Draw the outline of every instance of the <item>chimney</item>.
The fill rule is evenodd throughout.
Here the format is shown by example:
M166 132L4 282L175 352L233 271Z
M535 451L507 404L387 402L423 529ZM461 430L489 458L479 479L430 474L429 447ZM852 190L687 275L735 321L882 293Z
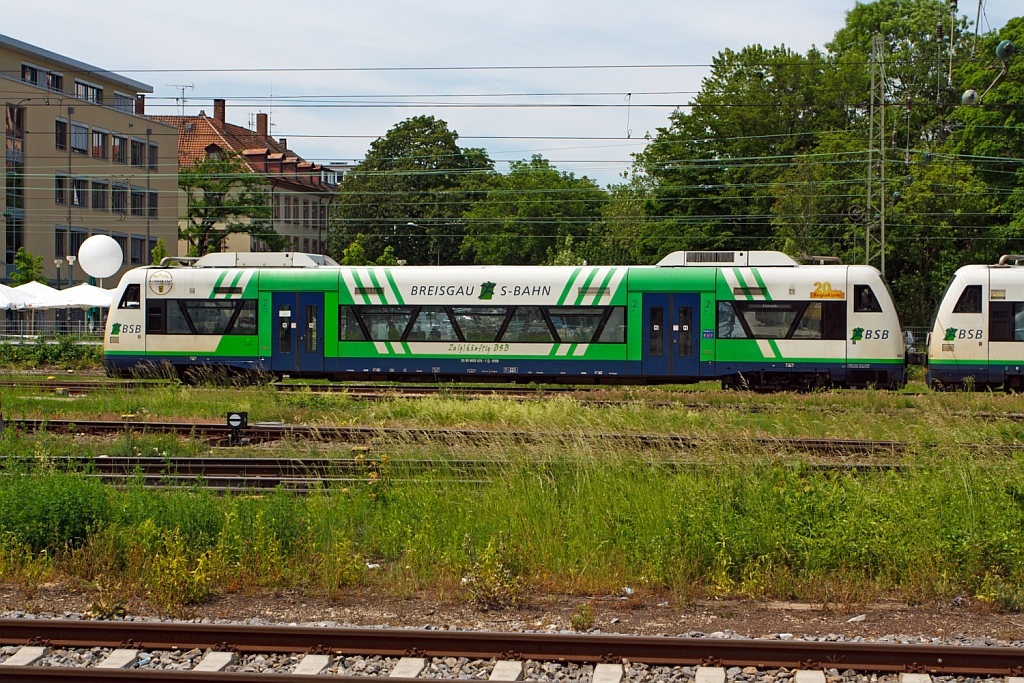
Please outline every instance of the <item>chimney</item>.
M226 105L224 99L214 99L214 118L223 124L226 123Z
M256 118L257 133L261 136L266 137L268 134L268 115L265 113L257 113Z
M287 139L283 138L279 138L279 143L283 149L287 150L288 146L287 145Z
M145 94L138 94L135 101L135 115L140 116L145 116Z

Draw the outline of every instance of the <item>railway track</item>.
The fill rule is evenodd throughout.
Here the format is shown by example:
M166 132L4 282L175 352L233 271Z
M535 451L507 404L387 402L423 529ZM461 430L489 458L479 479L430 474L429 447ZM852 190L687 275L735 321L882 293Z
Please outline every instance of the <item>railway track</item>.
M509 442L518 444L599 442L614 447L628 447L645 450L691 449L710 443L707 437L669 434L646 434L558 433L467 429L331 426L325 425L288 425L280 423L251 423L246 429L236 430L224 424L141 421L14 419L7 422L10 427L26 431L44 431L89 435L102 435L132 433L175 434L183 437L204 439L219 445L242 445L294 440L361 444L374 443L432 444L449 446ZM715 439L716 444L747 448L754 447L782 452L799 452L835 455L883 454L895 455L919 448L927 448L931 444L880 440L756 437ZM966 448L1002 452L1020 452L1024 445L1004 444L966 444Z
M38 661L52 648L109 648L118 651L125 668L73 667L0 664L0 679L32 681L101 680L212 681L265 679L266 674L226 673L213 668L225 669L234 658L252 654L288 654L314 656L310 669L326 670L331 658L357 655L402 658L389 680L413 681L432 659L449 657L511 662L512 672L525 661L595 665L594 683L619 683L624 673L623 662L653 666L703 666L711 680L725 680L724 667L750 667L818 672L831 668L869 674L924 674L914 683L925 683L930 675L952 675L1006 677L1024 675L1024 648L985 647L847 642L825 642L535 633L512 633L395 629L326 628L291 626L252 626L217 624L0 619L0 646L21 646L20 662ZM207 660L212 671L177 671L128 668L141 651L194 651L199 670ZM366 676L343 676L366 682ZM820 672L809 679L825 681ZM511 676L496 680L517 680Z

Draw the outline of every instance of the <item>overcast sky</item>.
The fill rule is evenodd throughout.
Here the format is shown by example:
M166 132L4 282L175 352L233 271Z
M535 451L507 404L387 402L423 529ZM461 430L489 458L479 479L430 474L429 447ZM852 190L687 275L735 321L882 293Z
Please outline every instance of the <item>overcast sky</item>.
M629 65L652 64L706 64L721 48L783 44L800 51L828 42L854 3L850 0L658 0L562 2L547 0L422 2L414 0L249 2L182 0L171 2L110 2L37 0L5 6L1 33L97 66L124 73L155 88L146 109L151 113L175 113L176 84L187 84L185 113L212 112L212 98L228 98L228 121L247 126L256 111L270 112L274 136L289 138L289 147L307 159L323 162L361 158L371 140L408 115L431 114L447 120L466 146L483 146L499 163L541 153L560 167L608 183L629 166L630 153L642 149L644 134L664 125L673 106L686 103L708 71L706 67L584 70L416 71L216 71L227 69L301 69L339 67ZM986 0L982 29L998 27L1023 10L1019 0ZM564 103L606 105L599 107L441 107L438 103ZM597 96L450 97L507 93L611 93ZM542 137L571 136L625 138L630 140L546 140ZM976 2L959 3L973 21ZM482 139L491 136L511 136L516 139ZM633 93L626 109L625 93Z

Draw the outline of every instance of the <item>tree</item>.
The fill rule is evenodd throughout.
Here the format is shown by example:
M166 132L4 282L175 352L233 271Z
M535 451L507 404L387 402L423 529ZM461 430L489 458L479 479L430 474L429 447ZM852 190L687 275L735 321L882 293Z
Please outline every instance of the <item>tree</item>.
M463 230L461 218L473 195L473 186L493 172L493 164L482 149L459 147L457 133L449 129L445 121L429 116L417 116L398 123L383 136L372 143L366 157L342 181L332 213L332 223L329 245L330 252L337 260L360 233L364 236L363 245L369 257L375 260L390 245L412 264L443 263L459 263Z
M242 159L236 153L226 150L199 159L192 166L179 171L179 187L185 192L188 204L187 215L181 219L187 224L179 229L179 239L187 241L190 255L200 255L220 251L226 238L231 234L245 233L263 242L274 252L285 249L286 240L272 228L272 210L264 179L257 174L250 172Z
M12 283L16 286L22 285L34 281L39 282L43 284L47 284L47 279L42 274L42 268L43 256L37 257L26 251L24 247L20 247L17 251L14 258L15 271L10 277Z
M608 195L586 176L577 178L571 173L559 171L538 154L528 161L512 162L509 174L496 174L489 179L488 188L465 214L467 235L462 244L462 254L477 263L510 265L523 264L537 265L547 260L558 250L560 240L574 236L588 236L602 217L601 211Z
M159 237L152 251L151 265L159 265L162 259L169 255L166 246L166 241L162 238Z
M340 265L351 266L363 266L367 265L390 266L394 266L398 264L393 247L389 245L385 248L384 252L374 261L367 259L362 243L364 236L360 233L356 238L343 252L342 258L338 261Z

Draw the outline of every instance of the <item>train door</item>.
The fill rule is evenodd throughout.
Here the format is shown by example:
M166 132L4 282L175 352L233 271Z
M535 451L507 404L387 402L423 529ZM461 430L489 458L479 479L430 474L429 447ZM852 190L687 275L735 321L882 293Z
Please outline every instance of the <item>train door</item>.
M272 369L276 372L322 372L324 368L324 357L323 344L324 296L322 292L279 292L272 295L273 336L272 343Z
M699 327L699 310L700 298L698 294L643 294L643 345L642 368L644 376L657 376L697 377L699 373L699 337L695 334Z

